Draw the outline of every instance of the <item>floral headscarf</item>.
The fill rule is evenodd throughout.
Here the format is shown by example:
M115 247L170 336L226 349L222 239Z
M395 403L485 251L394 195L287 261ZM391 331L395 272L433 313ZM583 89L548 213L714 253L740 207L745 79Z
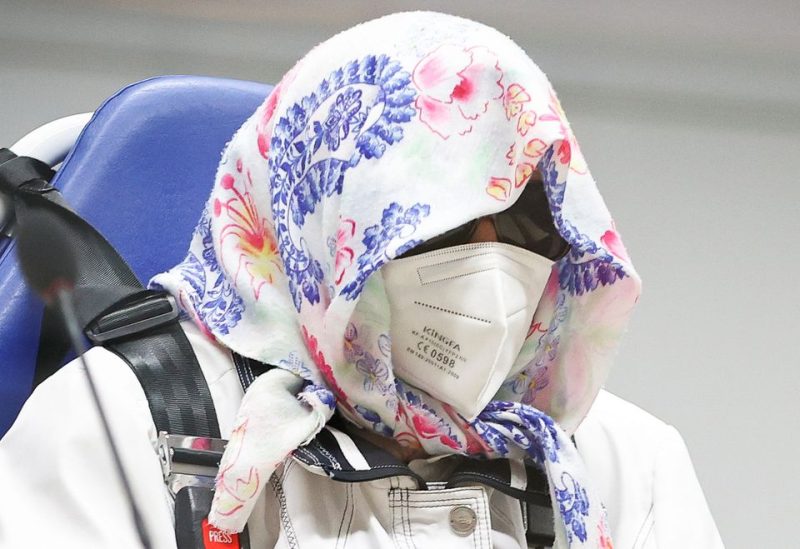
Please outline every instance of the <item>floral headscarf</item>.
M337 408L350 421L432 455L449 454L533 459L548 472L556 515L556 538L571 547L598 547L607 540L602 505L593 494L582 463L568 437L583 419L606 376L609 363L641 286L557 99L545 75L514 42L494 29L456 17L432 13L404 13L384 17L349 29L316 47L290 71L230 142L219 166L216 183L184 262L153 280L173 293L201 329L238 353L280 367L258 378L245 395L219 474L211 521L223 529L241 531L261 489L278 463L299 446L311 440ZM380 266L419 243L473 219L505 210L518 198L535 169L540 172L557 229L572 247L569 255L556 263L511 376L477 419L469 423L447 405L393 376L387 303Z

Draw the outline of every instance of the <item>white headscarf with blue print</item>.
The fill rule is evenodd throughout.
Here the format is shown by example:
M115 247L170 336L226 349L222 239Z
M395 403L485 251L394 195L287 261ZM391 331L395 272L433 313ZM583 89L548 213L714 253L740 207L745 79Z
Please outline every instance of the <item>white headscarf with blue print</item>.
M315 435L337 408L348 420L433 455L449 453L534 460L548 472L559 540L570 547L601 547L608 542L603 510L569 437L588 410L606 376L610 360L641 286L547 78L519 47L494 29L459 18L435 13L406 13L389 16L348 29L312 50L286 76L231 141L220 164L215 186L184 262L153 280L176 295L184 309L206 333L240 354L281 367L260 377L246 393L220 470L211 521L222 529L241 531L259 493L278 462ZM534 170L541 172L555 224L573 250L557 262L511 376L476 421L468 422L445 404L393 376L388 306L378 271L383 264L418 243L478 217L502 211L518 198Z

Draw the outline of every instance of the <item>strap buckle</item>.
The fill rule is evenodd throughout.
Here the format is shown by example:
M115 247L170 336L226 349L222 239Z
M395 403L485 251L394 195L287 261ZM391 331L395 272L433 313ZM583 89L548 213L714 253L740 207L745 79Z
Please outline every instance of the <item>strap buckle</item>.
M126 337L166 324L178 318L180 311L173 296L162 292L145 294L144 299L140 299L102 315L93 321L86 329L86 336L96 344L102 344L109 341Z
M228 441L223 439L196 436L176 435L161 431L158 438L158 452L164 481L173 499L181 488L188 486L199 486L213 488L219 465L221 459Z

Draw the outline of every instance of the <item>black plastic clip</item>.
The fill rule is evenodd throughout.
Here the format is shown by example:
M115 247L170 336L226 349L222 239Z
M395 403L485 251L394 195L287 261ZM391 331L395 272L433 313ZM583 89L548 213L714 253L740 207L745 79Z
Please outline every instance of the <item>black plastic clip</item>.
M102 315L93 321L86 330L86 336L96 344L102 344L109 341L123 338L164 325L177 319L179 315L179 309L174 298L168 294L159 292L157 293L147 293L143 299L136 300L124 306Z

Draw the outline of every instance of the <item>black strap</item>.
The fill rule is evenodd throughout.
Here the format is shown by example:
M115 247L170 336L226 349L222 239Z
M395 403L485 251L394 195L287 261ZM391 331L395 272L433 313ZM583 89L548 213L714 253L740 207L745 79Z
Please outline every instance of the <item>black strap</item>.
M555 541L554 522L553 508L549 505L541 505L528 502L524 502L527 521L526 539L529 546L536 549L552 547Z
M0 192L13 193L18 187L38 181L48 184L54 174L53 170L43 162L29 157L18 157L13 152L8 149L0 149Z
M214 405L208 385L191 346L176 319L158 327L134 334L125 338L109 342L104 345L127 362L133 370L145 392L157 431L173 434L217 438L221 437Z
M145 391L157 430L177 434L220 438L219 427L209 389L190 344L179 324L175 305L165 293L146 289L115 249L99 232L67 206L60 194L49 182L53 171L38 160L17 156L7 149L0 149L0 192L13 197L14 217L21 231L26 223L26 215L36 209L36 214L57 216L69 230L70 249L63 251L73 257L78 269L74 293L78 319L82 328L90 338L112 350L130 365ZM68 348L56 314L46 310L43 320L35 377L36 383L40 382L59 368ZM45 241L40 244L45 247L50 243Z
M275 366L268 365L238 354L232 351L232 356L239 380L243 390L246 391L255 380L259 376Z

